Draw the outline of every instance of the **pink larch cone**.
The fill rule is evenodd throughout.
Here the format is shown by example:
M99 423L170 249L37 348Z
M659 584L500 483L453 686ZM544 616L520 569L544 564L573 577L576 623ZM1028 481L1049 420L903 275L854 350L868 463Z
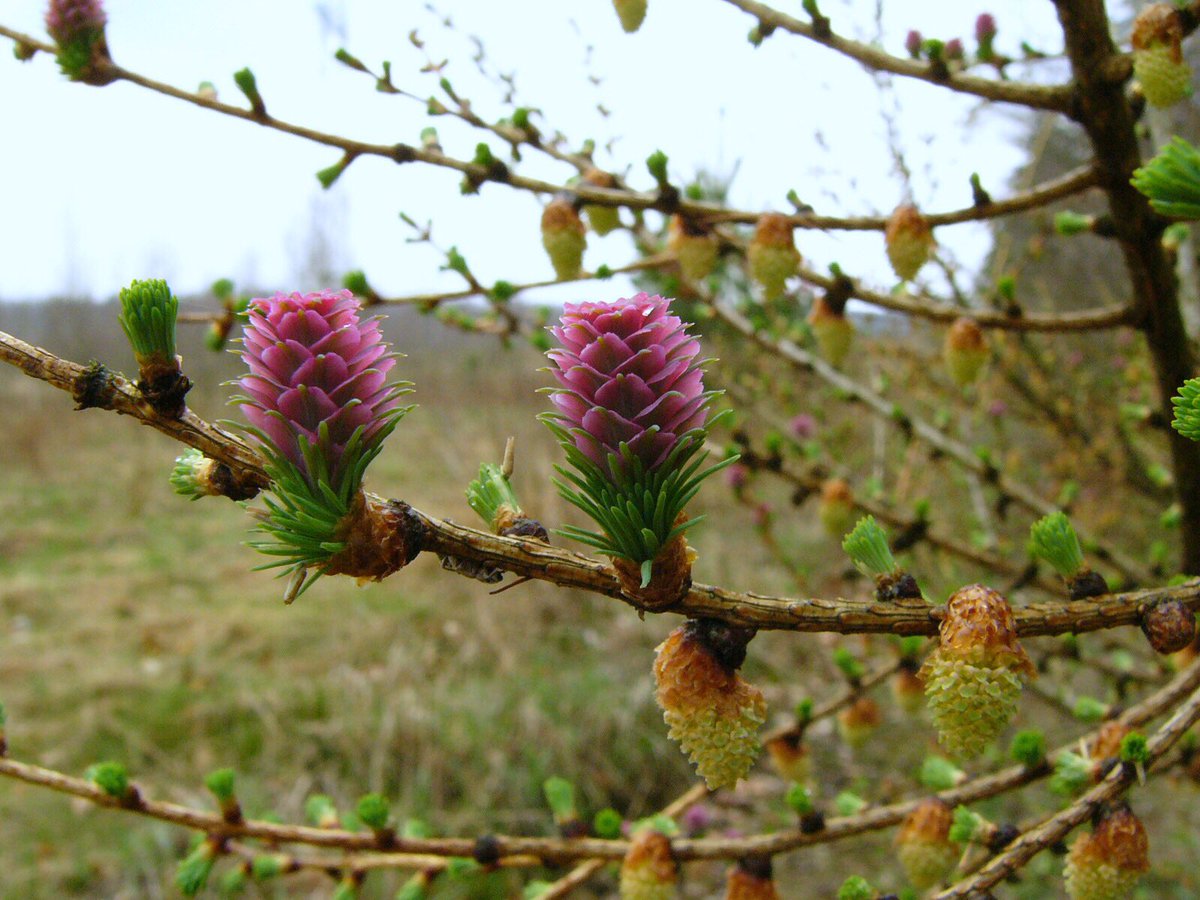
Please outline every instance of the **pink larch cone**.
M347 446L359 428L361 449L369 451L383 439L400 411L399 397L404 388L386 381L395 360L380 336L378 320L360 321L358 304L351 291L324 291L307 294L282 294L251 300L242 356L251 372L238 382L247 397L241 408L249 421L281 456L304 473L312 485L320 474L310 471L301 442L320 450L328 469L328 482L336 489L341 485L345 470Z
M561 324L550 329L562 346L547 353L556 368L551 370L562 388L551 396L579 450L600 468L608 469L610 453L621 463L620 445L624 442L648 471L662 463L684 433L704 426L710 394L704 392L699 342L686 333L686 326L677 316L669 315L669 300L644 293L609 304L592 302L565 305Z
M348 574L363 578L381 578L404 566L418 551L417 541L408 533L403 505L369 501L360 488L365 468L378 453L384 440L407 409L399 405L399 397L408 391L406 383L388 383L387 376L396 361L381 338L378 320L360 321L358 304L349 290L255 298L249 305L242 356L250 371L238 383L245 393L238 400L269 461L267 467L278 502L270 503L261 529L274 539L252 545L278 558L277 565L294 575L286 595L289 601L322 574Z
M567 450L568 461L584 477L567 476L574 485L559 482L561 495L593 517L604 534L567 527L562 532L610 554L625 594L645 609L663 609L680 600L690 584L691 553L682 534L690 524L683 509L698 483L718 467L700 471L697 454L701 453L712 393L704 391L699 342L687 332L685 323L670 313L668 299L642 294L608 304L590 302L566 304L560 325L550 329L561 346L548 352L559 387L550 393L557 412L543 417Z

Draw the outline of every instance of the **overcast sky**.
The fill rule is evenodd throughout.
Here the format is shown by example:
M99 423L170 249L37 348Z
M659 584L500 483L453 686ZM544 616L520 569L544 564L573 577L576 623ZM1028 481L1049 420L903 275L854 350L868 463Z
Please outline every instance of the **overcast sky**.
M498 87L479 76L471 60L471 34L482 38L492 70L515 72L518 102L544 110L543 130L561 129L575 142L617 140L597 163L629 174L634 186L650 187L642 160L657 147L669 153L672 178L682 181L700 169L726 174L739 166L731 200L741 207L788 210L785 195L792 187L821 213L887 212L902 199L880 110L895 108L919 206L938 211L970 203L969 174L976 169L998 197L1022 154L1020 121L1010 110L968 120L978 103L903 79L882 95L870 74L820 47L780 33L755 50L745 38L752 20L720 0L653 0L641 32L623 34L609 0L461 0L451 3L453 30L421 2L212 0L202 3L107 0L109 48L123 66L186 89L211 80L225 101L242 102L230 76L245 65L252 67L271 113L283 119L372 141L416 143L428 120L420 103L376 93L369 79L334 62L333 51L343 45L373 67L389 58L395 84L422 96L437 92L436 77L418 72L427 58L407 40L416 28L433 58L451 60L444 73L487 120L505 115ZM5 124L0 300L71 294L105 298L134 278L167 277L178 294L198 292L223 275L260 290L300 288L311 248L322 234L338 271L361 267L384 294L397 295L459 285L428 246L412 246L398 212L433 222L437 243L458 246L484 282L550 277L540 244L538 199L491 183L475 197L461 197L454 172L360 158L331 190L322 192L313 173L337 160L338 152L190 106L121 82L101 89L66 82L48 56L19 64L5 48L0 55L0 118ZM898 53L908 27L936 37L970 37L977 7L954 0L887 4L884 44ZM816 265L834 261L887 289L891 284L879 235L821 235L798 233L799 249ZM1028 0L999 9L999 49L1015 51L1021 38L1056 42L1052 3ZM837 29L873 38L873 3L824 1ZM938 239L970 266L987 250L986 231L978 225L939 230ZM4 0L0 23L44 35L42 0ZM590 241L585 266L619 265L633 258L627 235ZM443 118L435 120L447 152L469 158L480 136ZM562 165L531 157L528 173L560 181L571 173Z

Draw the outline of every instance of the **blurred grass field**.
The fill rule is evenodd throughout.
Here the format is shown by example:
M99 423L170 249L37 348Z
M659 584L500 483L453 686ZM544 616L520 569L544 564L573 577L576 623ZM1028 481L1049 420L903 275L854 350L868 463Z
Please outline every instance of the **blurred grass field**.
M100 411L72 412L70 398L11 370L0 370L0 391L9 411L0 457L0 697L8 708L10 755L77 775L99 759L122 761L147 796L209 808L202 776L218 767L233 766L246 813L301 821L306 796L326 792L345 810L367 790L386 793L399 820L422 819L440 834L552 833L540 786L552 774L575 782L586 814L610 805L631 819L651 813L694 783L687 761L669 740L653 699L652 650L678 619L638 616L612 600L527 583L494 597L483 584L444 572L428 554L383 583L358 587L346 579L325 579L289 608L281 603L282 584L254 568L262 559L244 545L251 520L237 505L216 498L189 503L171 493L166 477L180 446L134 422ZM552 525L579 519L556 496L548 478L558 449L534 415L544 409L542 359L531 349L464 337L436 343L426 331L393 335L410 356L397 370L417 384L417 408L401 424L369 476L368 489L473 525L462 491L481 461L497 460L508 434L519 439L515 485L528 511ZM171 876L190 836L181 829L80 803L14 782L0 780L0 897L176 897ZM714 482L695 505L710 520L694 532L698 579L770 593L853 591L836 541L822 534L809 505L780 527L796 571L783 570L756 536L750 513ZM886 731L862 752L849 752L826 721L811 731L823 798L851 787L875 801L913 792L912 774L933 744L930 728L895 709L881 688ZM824 636L761 634L754 640L744 674L763 688L780 723L802 696L824 700L840 691L829 651L839 640ZM861 873L898 887L903 883L886 833L793 853L776 864L784 897L831 897L846 874ZM1200 897L1191 860L1200 857L1199 816L1169 795L1194 788L1166 783L1145 789L1137 804L1151 826L1155 866L1149 897ZM719 828L789 827L780 783L763 764L743 787L712 804ZM224 402L238 360L199 350L199 333L189 332L180 345L197 385L190 404L206 418L234 417ZM114 321L98 330L59 321L46 345L74 360L92 356L129 369ZM440 887L436 897L519 897L521 879L501 875ZM322 875L301 875L252 889L252 896L325 897L334 884ZM1057 860L1044 854L1012 896L1052 896ZM1079 726L1052 720L1052 709L1027 696L1020 725L1048 724L1051 742L1069 737ZM683 896L710 897L722 866L690 865ZM391 897L401 879L381 873L368 878L363 897ZM925 559L940 588L969 573ZM578 896L612 896L608 874ZM1007 798L980 807L996 816L1017 808ZM839 641L865 657L863 640ZM767 812L747 819L751 799Z

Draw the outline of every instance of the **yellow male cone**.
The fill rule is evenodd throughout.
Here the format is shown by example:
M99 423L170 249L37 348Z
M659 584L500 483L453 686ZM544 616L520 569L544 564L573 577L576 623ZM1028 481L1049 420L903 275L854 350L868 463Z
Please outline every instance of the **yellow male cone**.
M1002 595L990 588L976 584L961 588L948 600L946 616L940 625L940 644L927 658L919 673L925 684L927 702L942 745L958 758L974 758L1002 731L1016 711L1022 688L1022 679L1036 677L1035 669L1018 641L1011 607Z
M658 648L654 668L657 700L669 729L669 737L678 742L711 790L733 786L749 771L759 752L757 733L766 718L766 705L762 692L742 679L737 670L744 659L749 630L738 629L710 620L689 620L686 624L675 629Z

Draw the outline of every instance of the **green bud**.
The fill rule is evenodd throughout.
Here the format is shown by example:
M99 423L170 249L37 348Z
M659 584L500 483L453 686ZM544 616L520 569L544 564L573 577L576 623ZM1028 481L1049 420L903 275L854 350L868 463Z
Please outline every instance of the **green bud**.
M452 857L447 860L446 873L453 880L465 880L478 875L482 868L478 862L473 859L461 857Z
M488 169L495 164L496 160L488 144L484 142L480 142L476 146L473 163Z
M215 848L210 841L204 840L184 859L178 864L175 875L175 884L184 896L193 896L203 889L213 868L216 856Z
M417 873L404 883L396 895L395 900L426 900L428 894L429 878L423 873Z
M254 113L259 116L266 116L266 111L264 102L258 90L255 77L248 67L234 73L233 77L237 86L249 102Z
M861 797L850 791L843 791L834 798L834 806L839 816L846 817L854 816L867 807L868 803Z
M1176 252L1186 239L1190 236L1190 225L1186 222L1177 222L1168 226L1163 233L1161 241L1163 247Z
M837 900L874 900L879 896L879 892L864 878L860 876L849 876L838 889Z
M357 296L364 297L372 293L372 290L363 270L352 270L345 273L342 278L342 286Z
M674 819L667 815L660 813L635 821L631 829L631 833L636 833L645 829L651 829L669 837L677 836L681 831Z
M667 155L660 150L655 150L646 160L646 164L649 172L656 182L663 185L668 183L668 175L667 171L668 159Z
M500 531L500 514L505 513L512 516L520 516L521 507L509 480L503 473L501 466L491 463L485 463L480 466L478 477L469 483L466 492L468 505L476 512L493 531Z
M1073 578L1083 567L1083 555L1077 536L1067 516L1063 512L1059 511L1041 518L1031 526L1029 547L1031 554L1046 561L1064 578Z
M557 776L547 779L543 784L543 792L557 824L578 820L578 813L575 803L575 793L574 786L567 780Z
M1131 732L1123 737L1120 747L1119 755L1122 762L1131 763L1139 765L1148 765L1150 761L1148 743L1145 735L1137 732Z
M798 783L792 783L785 793L785 801L790 808L800 816L808 815L814 811L815 806L810 789Z
M965 806L960 805L955 808L953 815L953 821L949 833L949 840L954 843L963 844L974 842L981 833L982 829L988 821L980 815L971 811Z
M313 826L324 828L335 828L339 826L339 820L335 804L329 796L322 794L310 795L306 800L304 809L306 820Z
M338 179L345 170L352 158L348 156L344 156L336 163L320 170L315 174L318 180L324 189L329 189Z
M850 651L838 646L833 652L833 662L849 681L859 681L865 673L864 667Z
M405 819L402 830L402 836L407 839L426 839L433 836L433 831L430 825L426 822L422 820L414 818Z
M465 259L459 251L456 246L452 246L446 253L447 261L443 269L466 275L469 271L469 267Z
M1086 723L1096 723L1102 721L1108 714L1110 707L1093 697L1083 696L1076 701L1073 710L1075 717Z
M1057 233L1064 236L1071 236L1090 231L1093 225L1094 217L1070 211L1063 211L1056 214L1054 220L1054 226Z
M492 298L498 302L506 302L512 298L517 292L516 288L512 283L502 280L497 280L489 293Z
M213 296L222 301L229 300L232 296L234 288L234 282L227 278L222 278L214 281L210 289Z
M896 571L897 565L889 546L886 532L877 523L873 516L868 515L861 518L852 530L845 537L842 543L843 549L858 569L868 575L887 575Z
M360 797L356 807L356 812L358 817L366 827L376 830L387 828L390 811L389 801L379 793L371 793Z
M611 840L620 837L623 820L621 816L615 809L605 808L596 813L593 820L593 830L597 837Z
M93 783L111 797L122 799L129 795L130 788L127 771L122 764L110 761L94 764L85 771L85 779Z
M956 766L949 760L940 756L933 755L925 757L918 774L918 779L921 784L928 789L937 792L948 790L963 782L966 778L965 772Z
M131 344L136 359L141 367L152 364L174 366L176 354L175 336L178 301L165 281L160 279L133 280L128 288L122 288L119 295L121 310L118 319Z
M336 60L353 69L362 72L368 71L365 65L356 57L351 54L344 48L339 48L335 53Z
M236 775L232 768L224 768L211 772L205 779L205 785L213 794L219 802L224 803L234 798Z
M1015 300L1016 281L1014 276L1006 275L999 278L996 283L996 289L997 293L1001 299L1011 302Z
M546 352L551 348L552 344L548 333L542 330L537 330L530 333L529 338L530 345L540 352Z
M1174 407L1174 418L1171 424L1178 433L1192 440L1200 440L1200 377L1190 379L1183 384L1179 392L1171 401Z
M247 878L247 874L241 866L237 866L226 871L220 881L219 889L221 897L233 897L242 894L245 890Z
M1182 513L1181 506L1177 503L1173 503L1159 515L1159 521L1160 527L1169 530L1177 528L1181 525L1182 519Z
M1018 732L1014 737L1010 745L1009 754L1014 761L1030 769L1040 766L1045 759L1046 749L1045 735L1039 730L1032 729Z
M169 476L169 481L175 493L181 496L189 497L194 501L214 493L208 476L214 464L198 450L191 448L177 458Z
M601 264L595 271L595 277L600 280L607 280L613 277L613 270L606 264Z
M287 871L290 865L290 858L283 854L265 854L254 857L251 864L252 875L255 880L264 881L277 877Z
M814 701L810 698L804 698L797 703L794 714L799 725L803 726L810 722L812 718L814 706Z
M530 110L525 107L518 107L513 112L511 119L513 126L518 129L527 130L530 125Z
M1055 772L1050 781L1050 788L1053 792L1062 796L1070 797L1082 792L1090 786L1092 779L1092 765L1090 761L1079 755L1065 750L1057 758L1055 764Z

